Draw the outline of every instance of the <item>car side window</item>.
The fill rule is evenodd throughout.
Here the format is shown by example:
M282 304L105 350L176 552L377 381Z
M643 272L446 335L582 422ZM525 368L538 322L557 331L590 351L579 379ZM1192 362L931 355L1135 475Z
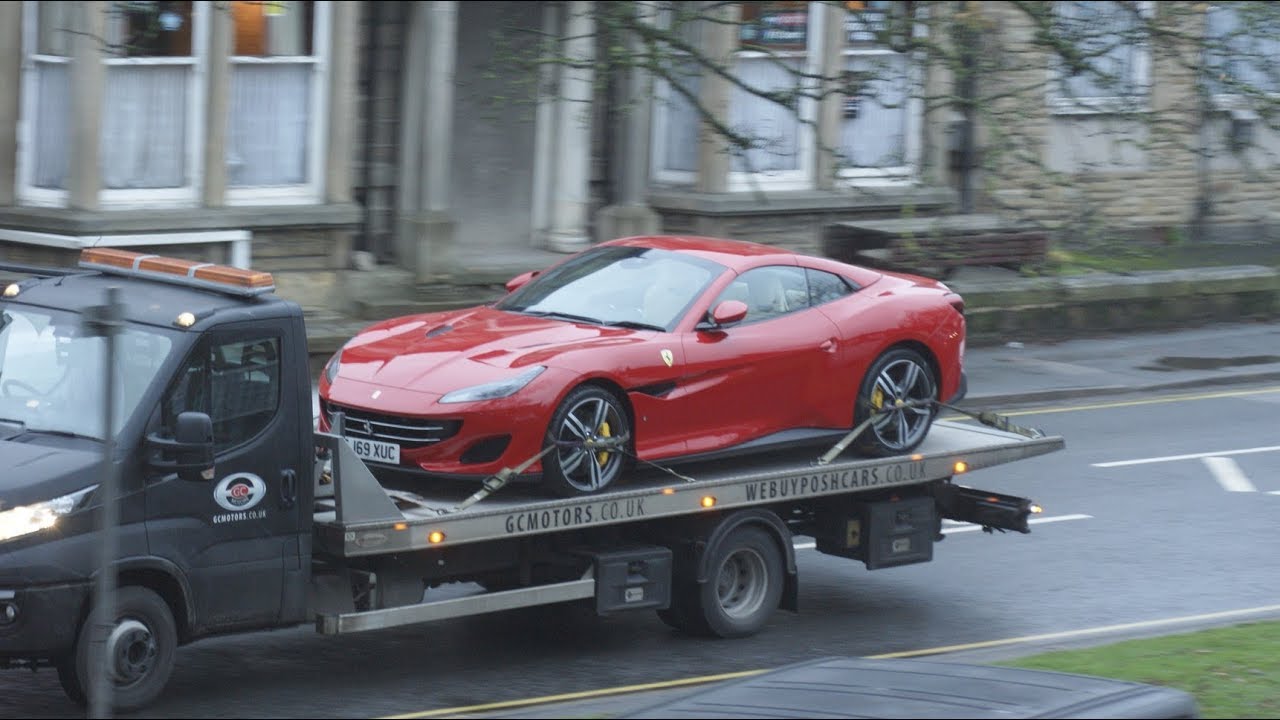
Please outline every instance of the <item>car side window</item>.
M280 345L277 337L246 339L210 345L207 353L197 353L179 373L163 402L163 420L166 430L172 432L178 414L185 411L197 411L209 414L213 425L215 452L221 452L239 445L251 439L263 430L275 416L280 403Z
M713 307L727 300L740 300L748 306L748 312L744 321L748 323L765 320L809 307L809 293L804 270L794 266L769 266L750 270L742 274L727 287L716 300Z
M805 269L808 280L810 304L816 306L835 300L850 294L855 290L852 284L845 279L835 274L813 269Z

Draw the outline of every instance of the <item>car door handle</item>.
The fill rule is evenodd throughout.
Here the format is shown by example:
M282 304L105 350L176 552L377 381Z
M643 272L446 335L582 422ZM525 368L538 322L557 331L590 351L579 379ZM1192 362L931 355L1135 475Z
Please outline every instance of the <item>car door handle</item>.
M830 353L835 352L837 346L837 342L833 337L821 343L819 347L822 351Z
M297 491L298 479L296 471L289 469L282 472L279 492L280 496L280 507L284 509L288 509L293 507L297 498Z

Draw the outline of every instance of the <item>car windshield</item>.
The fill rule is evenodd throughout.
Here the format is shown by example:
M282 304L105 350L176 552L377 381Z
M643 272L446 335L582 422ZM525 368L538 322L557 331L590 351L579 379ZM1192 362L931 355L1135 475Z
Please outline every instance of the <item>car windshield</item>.
M0 308L0 425L16 425L28 432L75 436L101 440L105 436L103 426L105 339L85 334L79 314L62 311L11 306ZM173 347L170 337L133 326L127 326L117 335L113 427L117 432L134 411Z
M675 252L642 247L610 246L587 251L540 275L495 305L499 310L605 325L670 330L684 315L693 301L727 268L711 261Z

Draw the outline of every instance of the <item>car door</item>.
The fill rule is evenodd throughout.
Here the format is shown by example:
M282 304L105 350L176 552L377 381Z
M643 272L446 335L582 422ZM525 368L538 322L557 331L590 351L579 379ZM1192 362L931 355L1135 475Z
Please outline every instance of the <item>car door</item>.
M728 299L745 301L749 311L742 322L724 330L692 331L684 335L684 416L690 425L688 451L694 453L720 449L791 428L813 427L812 406L821 400L822 375L832 367L838 342L834 324L823 314L811 308L804 270L797 266L764 266L744 272L711 303L711 308Z
M146 518L148 542L152 553L169 559L185 572L194 600L193 626L197 632L274 624L281 619L282 602L291 602L296 590L284 580L298 576L302 559L299 546L304 510L297 501L301 453L298 443L300 416L290 410L298 404L289 369L300 360L289 355L302 351L296 328L279 320L236 323L210 332L193 350L167 389L156 412L155 424L170 429L179 412L196 411L208 413L213 423L215 454L214 477L199 481L182 480L175 475L152 475L146 489Z

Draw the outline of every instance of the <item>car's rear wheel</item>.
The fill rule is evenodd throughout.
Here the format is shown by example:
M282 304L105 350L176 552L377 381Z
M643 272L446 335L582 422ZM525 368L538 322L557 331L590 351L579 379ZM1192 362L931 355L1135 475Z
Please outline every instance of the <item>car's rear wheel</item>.
M875 415L871 425L858 436L856 447L863 455L888 456L912 452L927 435L936 411L932 403L937 397L937 382L930 364L919 352L909 348L892 348L875 360L864 377L857 397L854 420L856 425Z
M626 465L626 455L618 450L592 450L579 444L585 441L598 441L630 435L628 415L620 400L612 393L598 386L586 385L572 390L553 415L547 431L547 442L557 442L558 446L544 458L544 477L549 489L562 496L588 495L601 491L617 480Z

